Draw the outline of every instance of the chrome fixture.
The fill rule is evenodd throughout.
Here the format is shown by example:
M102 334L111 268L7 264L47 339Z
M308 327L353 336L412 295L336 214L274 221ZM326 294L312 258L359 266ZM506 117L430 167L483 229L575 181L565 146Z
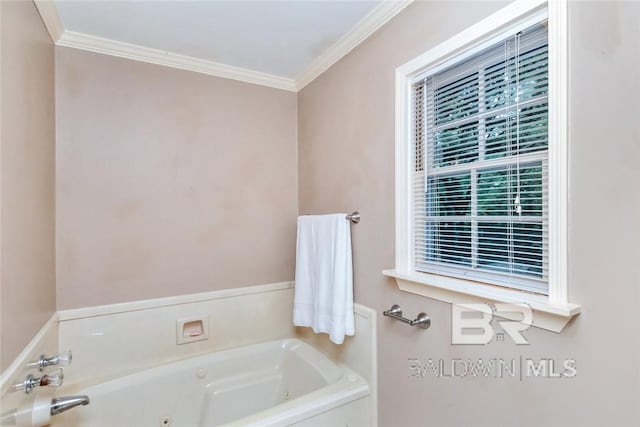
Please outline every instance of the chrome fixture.
M61 368L51 373L43 375L40 377L34 377L33 375L29 374L22 383L16 384L13 387L14 391L24 390L26 394L30 393L37 387L47 386L52 387L57 387L62 385L64 376Z
M89 397L85 395L72 396L49 399L43 394L32 399L25 399L20 407L5 412L0 415L0 426L13 426L17 425L18 418L25 420L25 414L28 421L32 421L32 424L26 424L22 423L18 425L29 425L38 426L49 425L49 418L81 405L88 405L90 401ZM37 419L37 422L32 420Z
M53 416L64 412L73 408L77 406L84 406L89 404L91 399L86 395L80 395L76 396L71 396L51 399L50 414Z
M357 224L359 223L361 218L361 214L357 211L355 211L350 214L347 214L345 217L346 220L350 220L352 223ZM304 215L308 215L310 214L306 214Z
M66 351L58 355L50 357L46 357L45 355L41 355L38 361L31 362L26 366L29 368L38 368L41 372L45 368L49 366L69 366L72 361L72 354L70 350Z
M395 303L390 309L384 311L382 315L398 320L411 326L417 326L423 329L428 329L431 324L431 319L426 313L422 312L417 315L413 320L403 317L403 313L401 307Z
M352 223L357 224L360 222L361 217L359 212L358 211L354 211L354 212L348 215L347 214L345 219L350 220Z

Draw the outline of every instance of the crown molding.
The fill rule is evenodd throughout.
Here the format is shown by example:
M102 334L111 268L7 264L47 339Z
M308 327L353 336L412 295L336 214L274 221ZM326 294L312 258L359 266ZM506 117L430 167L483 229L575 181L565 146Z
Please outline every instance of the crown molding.
M295 79L278 76L193 57L77 32L65 30L58 14L54 1L50 0L33 0L52 39L56 45L68 47L180 69L256 84L289 91L297 92L303 88L347 54L411 3L414 0L385 0L357 23L355 27L327 49L323 54L318 57Z
M53 42L57 43L64 31L64 28L61 20L58 14L55 4L52 0L33 0L38 11Z
M354 26L353 29L344 35L311 63L295 80L296 86L298 91L302 89L361 43L377 30L389 21L415 0L384 0L375 8Z
M266 86L289 91L296 91L295 81L291 79L264 73L193 57L127 43L90 35L65 30L56 45L63 46L145 62L174 68L183 69L205 74Z

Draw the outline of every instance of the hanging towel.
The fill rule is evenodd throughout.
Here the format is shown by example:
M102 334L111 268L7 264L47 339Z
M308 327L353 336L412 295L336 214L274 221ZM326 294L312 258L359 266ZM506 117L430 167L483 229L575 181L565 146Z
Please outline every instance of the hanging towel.
M353 306L353 283L350 222L346 220L346 213L325 215L306 215L298 217L294 305L293 316L293 325L311 327L315 333L328 333L331 341L342 345L345 335L353 336L355 332Z

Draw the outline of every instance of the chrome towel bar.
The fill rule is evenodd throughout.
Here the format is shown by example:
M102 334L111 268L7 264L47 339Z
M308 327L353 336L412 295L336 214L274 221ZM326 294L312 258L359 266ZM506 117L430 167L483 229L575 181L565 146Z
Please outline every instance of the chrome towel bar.
M359 223L361 218L361 214L357 211L355 211L350 214L347 214L345 218L346 220L350 220L352 223L357 224ZM306 214L304 215L308 215L310 214Z
M422 312L417 315L413 320L403 317L403 313L401 307L395 303L390 309L384 311L382 315L398 320L411 326L417 326L423 329L428 329L431 324L431 319L426 313Z
M348 216L347 214L345 219L350 220L352 223L357 224L360 222L361 217L359 212L357 211L355 211L349 215Z

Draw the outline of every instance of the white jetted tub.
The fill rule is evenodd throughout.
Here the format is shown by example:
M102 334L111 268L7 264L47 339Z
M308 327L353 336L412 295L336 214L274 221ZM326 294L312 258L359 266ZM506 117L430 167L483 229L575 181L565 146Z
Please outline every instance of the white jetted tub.
M299 340L287 339L253 345L195 357L156 367L101 383L88 386L64 387L63 394L87 394L91 400L90 405L76 408L52 418L53 427L88 426L148 427L155 426L191 427L238 426L368 426L370 422L368 403L369 387L366 380L347 367L336 365L314 348Z

